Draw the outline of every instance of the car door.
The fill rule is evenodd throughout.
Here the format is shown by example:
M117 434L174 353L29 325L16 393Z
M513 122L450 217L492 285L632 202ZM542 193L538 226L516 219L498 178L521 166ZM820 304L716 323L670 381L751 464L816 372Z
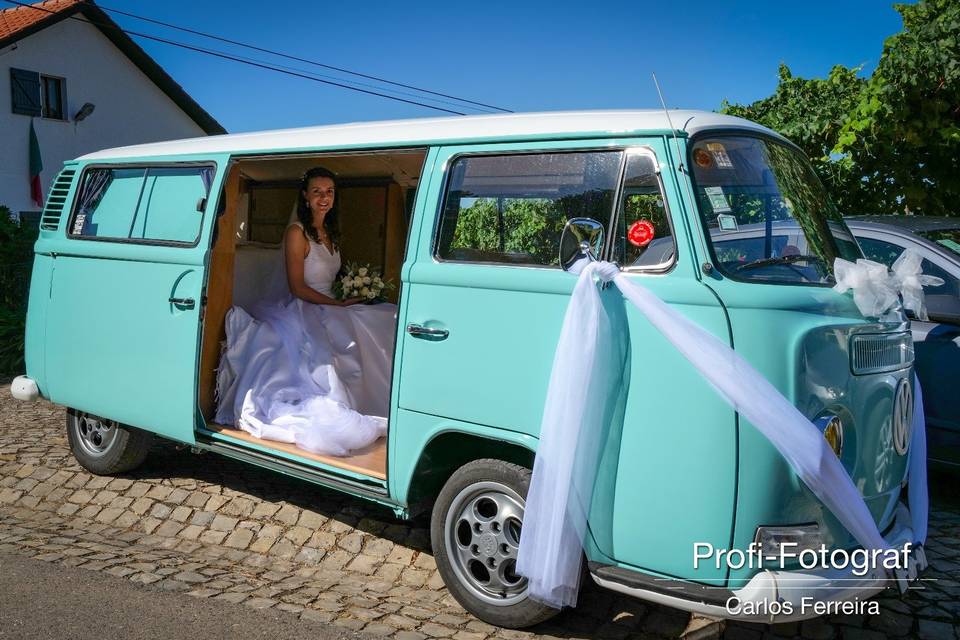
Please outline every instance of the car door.
M611 226L614 209L626 207L609 244L629 275L721 338L729 336L725 318L717 298L696 277L675 184L661 185L658 159L667 157L662 138L643 139L449 147L439 149L434 166L444 179L434 178L428 190L425 216L415 253L405 269L396 418L391 424L391 460L406 442L426 443L433 434L454 429L495 429L537 436L560 329L576 278L558 267L559 236L568 217L590 217ZM734 415L694 370L613 287L601 295L629 331L625 395L610 424L589 524L595 544L587 545L592 558L689 578L692 568L688 557L694 541L709 542L720 548L729 544L735 500L736 438ZM627 227L642 214L658 213L649 253L625 250ZM724 578L724 572L707 567L695 573L703 579Z
M150 431L184 442L194 442L199 333L207 253L226 156L178 162L149 162L120 165L89 165L82 167L73 207L47 245L55 255L46 330L46 367L52 401Z
M726 578L726 570L703 564L695 570L689 556L695 542L707 542L717 548L729 547L736 500L737 436L735 415L691 364L650 323L641 312L623 298L621 306L629 340L625 378L627 391L622 410L619 438L611 438L600 468L589 525L599 552L612 562L656 573L715 585ZM729 341L729 328L724 310L715 294L700 280L695 253L674 174L669 161L669 147L657 138L630 152L624 164L622 186L611 235L611 256L632 283L646 288L682 314L722 340ZM630 233L645 228L645 234ZM621 297L616 287L609 291Z
M889 234L874 229L866 230L854 227L854 232L867 258L890 266L908 246L918 251L924 258L920 266L924 274L941 278L944 282L939 285L925 285L923 289L930 319L926 321L915 319L911 321L915 352L915 367L924 395L924 411L928 427L941 433L932 433L931 456L960 465L960 398L954 390L960 366L960 324L951 320L960 316L960 265L948 261L926 248L898 234Z
M594 150L589 142L564 144L451 146L439 149L434 162L438 171L445 167L444 180L432 179L428 207L439 214L422 227L416 255L403 273L403 307L399 339L402 356L399 379L398 406L403 411L523 433L537 433L552 360L565 308L576 279L558 267L559 238L569 212L559 204L560 193L591 217L608 217L619 171L620 150ZM391 440L402 441L403 417Z

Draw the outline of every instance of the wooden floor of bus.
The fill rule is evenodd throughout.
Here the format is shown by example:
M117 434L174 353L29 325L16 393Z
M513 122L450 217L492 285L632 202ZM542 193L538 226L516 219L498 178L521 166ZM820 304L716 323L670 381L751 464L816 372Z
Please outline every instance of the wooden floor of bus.
M254 443L262 447L284 452L331 466L366 475L382 480L386 480L386 438L382 437L367 447L357 451L354 455L342 457L314 454L299 448L291 444L262 439L256 437L243 430L223 425L208 423L207 428L212 431L249 443Z

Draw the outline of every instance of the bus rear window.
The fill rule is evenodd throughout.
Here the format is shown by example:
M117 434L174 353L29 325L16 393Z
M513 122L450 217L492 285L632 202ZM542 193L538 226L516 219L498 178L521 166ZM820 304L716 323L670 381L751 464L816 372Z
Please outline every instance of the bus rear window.
M85 172L70 226L70 236L111 240L194 244L199 236L203 214L214 170L206 166L165 166L155 167L91 168Z

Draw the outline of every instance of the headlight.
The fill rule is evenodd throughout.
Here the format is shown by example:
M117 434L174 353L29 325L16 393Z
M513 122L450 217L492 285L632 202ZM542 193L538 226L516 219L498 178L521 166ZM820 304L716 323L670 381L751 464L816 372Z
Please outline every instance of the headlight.
M785 553L787 557L795 555L806 549L819 549L823 543L823 538L817 524L808 524L806 525L784 526L769 527L765 526L758 527L755 536L755 541L763 557L772 556L781 557L781 545L788 544Z
M835 454L840 458L842 453L843 445L843 426L840 418L834 415L828 415L816 419L814 423L821 432Z

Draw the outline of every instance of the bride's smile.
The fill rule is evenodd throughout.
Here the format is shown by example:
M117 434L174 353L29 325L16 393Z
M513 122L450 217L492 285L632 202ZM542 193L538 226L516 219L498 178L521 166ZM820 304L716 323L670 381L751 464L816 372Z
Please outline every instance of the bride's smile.
M323 219L333 206L335 197L335 187L332 179L324 177L317 177L310 180L308 188L304 193L305 198L313 214L315 224L321 224Z

